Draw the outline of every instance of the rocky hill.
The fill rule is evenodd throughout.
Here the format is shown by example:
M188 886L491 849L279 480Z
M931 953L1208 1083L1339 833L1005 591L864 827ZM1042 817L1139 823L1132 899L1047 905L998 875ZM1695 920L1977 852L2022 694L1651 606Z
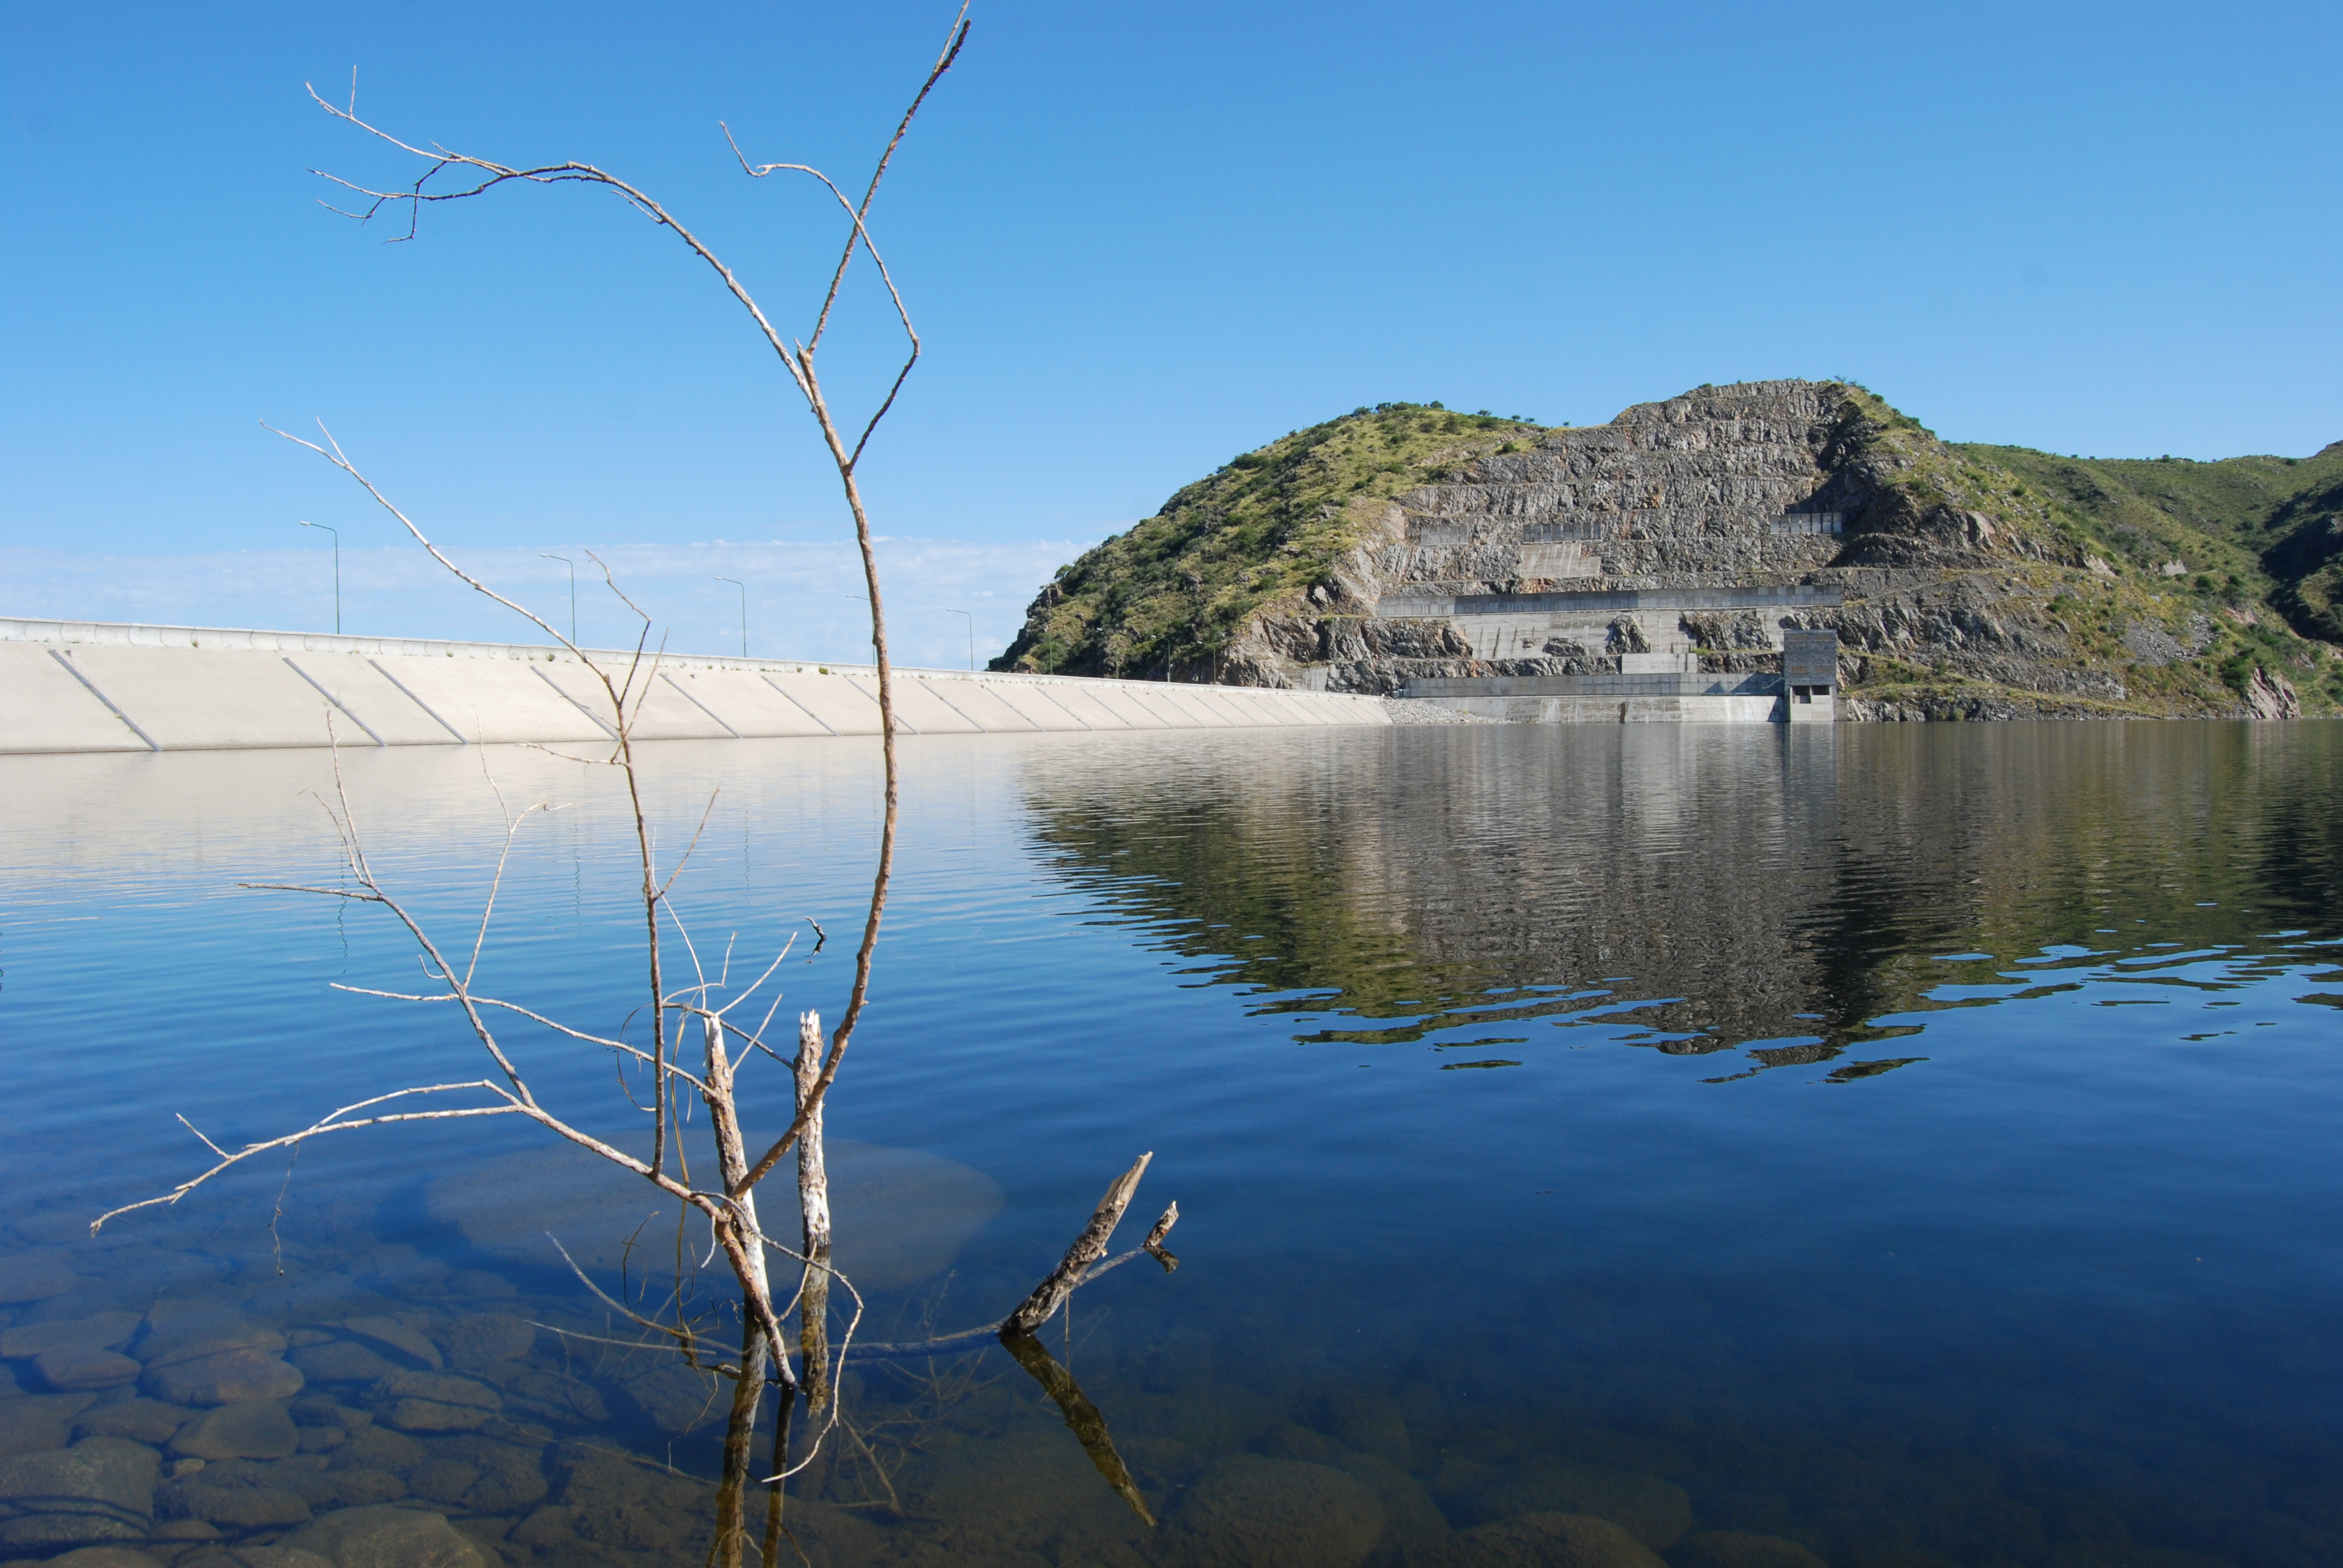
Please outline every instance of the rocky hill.
M1778 380L1711 387L1627 409L1605 426L1556 427L1402 403L1362 409L1244 454L1056 574L996 668L1387 692L1417 677L1580 674L1621 668L1623 655L1666 648L1716 671L1775 669L1782 628L1834 628L1846 648L1843 712L1857 718L2097 717L2331 713L2343 704L2343 442L2306 459L2252 457L2218 461L2072 459L2016 447L1946 444L1859 386ZM1497 612L1625 589L1655 590L1667 613L1597 618Z

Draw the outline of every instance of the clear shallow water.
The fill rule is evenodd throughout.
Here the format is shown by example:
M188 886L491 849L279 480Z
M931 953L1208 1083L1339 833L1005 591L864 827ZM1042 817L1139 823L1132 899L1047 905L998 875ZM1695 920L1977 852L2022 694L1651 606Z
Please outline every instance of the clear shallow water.
M998 1317L1048 1268L1112 1173L1154 1150L1138 1211L1181 1201L1177 1274L1129 1267L1077 1297L1069 1361L1163 1526L1142 1527L1005 1353L850 1375L858 1432L799 1482L789 1514L813 1562L1458 1563L1572 1560L1522 1554L1520 1515L1595 1515L1627 1533L1579 1540L1582 1562L1885 1564L2283 1564L2343 1562L2336 1214L2343 731L2322 725L2033 726L1776 731L1484 728L1272 736L929 740L907 747L907 839L871 1012L831 1105L832 1137L920 1152L959 1230L913 1245L882 1190L855 1210L880 1338ZM478 1074L453 1016L327 989L412 984L414 960L373 912L232 884L331 878L321 757L293 754L6 759L0 1020L11 1074L0 1283L12 1329L196 1304L289 1337L308 1383L290 1407L312 1453L206 1462L115 1523L158 1562L302 1534L294 1513L390 1501L445 1516L492 1561L697 1562L723 1412L690 1374L655 1358L526 1327L611 1330L527 1218L542 1213L618 1289L611 1228L520 1127L479 1123L358 1132L82 1241L88 1218L201 1168L180 1112L222 1144L279 1132L367 1091ZM662 836L678 847L721 786L682 906L696 930L764 953L796 929L786 1005L837 1010L876 830L876 753L846 743L653 748ZM508 797L568 804L525 836L483 963L514 998L599 1030L636 1007L622 830L607 777L520 749L486 754ZM478 755L385 753L346 759L381 869L439 920L475 908L498 823ZM37 1453L93 1431L182 1451L132 1384L61 1395L17 1359L0 1447ZM378 1379L416 1355L347 1325L395 1318L502 1403L469 1432L397 1432ZM521 1034L538 1091L616 1136L640 1137L603 1059ZM0 1495L0 1559L63 1551L54 1503ZM234 1489L292 1497L268 1523L188 1522ZM777 1128L788 1089L773 1067L749 1098ZM461 1196L508 1192L498 1224Z

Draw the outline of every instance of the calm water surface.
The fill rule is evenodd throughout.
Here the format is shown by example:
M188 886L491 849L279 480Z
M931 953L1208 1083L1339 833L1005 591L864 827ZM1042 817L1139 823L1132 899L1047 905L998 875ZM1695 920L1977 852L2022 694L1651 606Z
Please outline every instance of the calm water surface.
M2343 1562L2343 1273L2334 1130L2343 1111L2343 726L2047 725L1807 729L1510 728L907 742L906 841L870 1011L831 1101L844 1265L865 1285L864 1336L902 1341L1001 1316L1055 1261L1112 1174L1153 1150L1135 1218L1180 1201L1176 1273L1134 1264L1086 1289L1047 1340L1104 1418L1157 1526L1111 1493L1042 1393L1002 1351L850 1372L842 1431L791 1487L787 1518L811 1563L1864 1565L2285 1566ZM106 1542L186 1568L336 1563L687 1563L705 1553L724 1404L700 1375L651 1351L559 1261L549 1230L608 1293L658 1307L676 1287L719 1339L733 1333L697 1231L503 1121L378 1129L328 1140L86 1236L89 1219L200 1171L206 1149L277 1134L370 1092L478 1077L486 1066L452 1012L330 988L428 989L379 910L235 885L335 879L322 755L0 759L0 1023L10 1086L0 1159L0 1563ZM506 799L564 807L523 832L481 960L484 987L596 1031L619 1030L641 1000L616 778L526 749L350 754L344 768L379 871L451 932L477 915ZM844 741L649 747L661 842L679 851L715 790L710 823L677 894L701 951L759 969L792 933L782 1011L840 1006L877 834L876 751ZM510 1036L541 1096L597 1131L648 1143L607 1057L527 1029ZM784 1124L787 1070L747 1069L756 1126ZM185 1352L243 1347L244 1372L206 1384Z

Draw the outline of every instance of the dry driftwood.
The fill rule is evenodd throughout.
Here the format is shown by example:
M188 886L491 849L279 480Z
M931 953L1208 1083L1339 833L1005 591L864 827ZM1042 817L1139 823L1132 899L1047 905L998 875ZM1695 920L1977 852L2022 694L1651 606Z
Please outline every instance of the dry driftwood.
M1004 1322L1001 1332L1031 1334L1054 1315L1092 1264L1103 1257L1109 1241L1129 1204L1153 1154L1145 1152L1108 1189L1089 1222L1057 1266Z
M1104 1259L1105 1247L1152 1155L1142 1155L1110 1189L1065 1256L1021 1306L1006 1319L924 1341L850 1343L840 1352L841 1361L859 1362L907 1359L971 1350L1020 1334L1030 1334L1050 1320L1075 1290L1141 1255L1152 1255L1169 1270L1177 1262L1159 1245L1179 1219L1177 1202L1169 1206L1141 1247Z
M809 1409L820 1411L830 1397L828 1326L831 1224L826 1169L822 1111L815 1096L822 1042L819 1013L809 1010L800 1016L799 1050L793 1067L797 1097L804 1127L799 1144L799 1180L805 1267L799 1292L800 1355ZM801 1110L810 1100L813 1103L809 1115Z

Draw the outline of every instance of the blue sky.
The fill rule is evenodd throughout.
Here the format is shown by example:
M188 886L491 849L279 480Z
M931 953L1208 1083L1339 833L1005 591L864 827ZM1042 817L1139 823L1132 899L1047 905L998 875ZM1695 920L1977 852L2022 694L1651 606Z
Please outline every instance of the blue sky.
M980 656L1005 641L1050 564L1141 516L1232 454L1359 404L1399 397L1584 423L1703 382L1793 375L1855 377L1945 435L2098 455L2306 454L2342 436L2339 126L2331 100L2343 20L2337 6L1121 6L994 4L908 142L874 217L929 350L864 470L877 521L904 577L895 604L909 656L962 663L961 607L977 613ZM548 606L566 607L566 577L537 552L616 548L680 648L738 644L738 600L714 572L748 578L759 652L849 657L856 645L843 507L803 413L744 318L676 242L598 192L522 190L432 209L412 245L325 213L311 166L367 180L400 177L400 161L309 104L307 80L390 129L508 162L580 157L627 174L704 232L783 322L806 322L840 230L813 187L744 179L716 127L728 120L750 155L862 174L946 28L946 6L31 6L0 10L0 123L16 189L0 236L0 612L321 626L333 613L318 521L340 527L353 630L519 635L420 574L347 480L257 427L325 419L377 480L438 536ZM870 396L895 346L867 286L850 297L826 369L847 404ZM588 595L587 634L618 626Z

